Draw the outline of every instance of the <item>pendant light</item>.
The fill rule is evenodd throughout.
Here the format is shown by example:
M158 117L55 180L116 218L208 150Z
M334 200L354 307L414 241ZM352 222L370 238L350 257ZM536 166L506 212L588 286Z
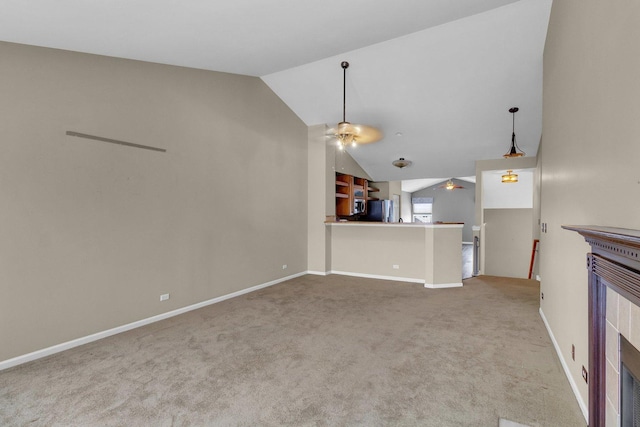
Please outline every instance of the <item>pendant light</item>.
M353 124L346 121L346 71L349 66L347 60L340 63L343 70L343 112L342 121L338 124L336 128L330 130L330 133L337 138L337 144L340 150L344 150L345 146L350 146L354 147L358 144L363 144L375 142L382 138L382 132L377 128L365 125Z
M401 158L392 162L392 165L397 167L401 169L411 166L412 162L411 161L401 157Z
M512 170L508 170L507 173L508 174L502 175L502 183L517 183L518 181L518 176L519 175L511 173L513 172Z
M526 154L518 146L516 142L515 127L515 113L519 111L519 107L513 107L508 110L512 114L513 120L512 137L510 149L507 153L502 156L505 158L511 158L524 156Z

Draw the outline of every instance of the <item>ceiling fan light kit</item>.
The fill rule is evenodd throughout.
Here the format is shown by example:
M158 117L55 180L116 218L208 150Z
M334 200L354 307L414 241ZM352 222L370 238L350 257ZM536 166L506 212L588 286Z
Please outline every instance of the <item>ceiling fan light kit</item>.
M440 188L443 188L447 190L464 189L465 187L456 184L451 180L453 179L449 179L446 183L440 186Z
M521 150L518 146L516 141L515 128L515 113L519 111L519 107L513 107L508 110L512 115L512 136L510 149L507 153L502 156L505 158L511 158L524 156L525 152Z
M406 159L402 157L392 162L393 166L397 167L401 169L408 167L412 165L412 161Z
M354 147L359 144L364 144L378 141L383 138L382 132L378 129L370 126L357 124L352 124L346 121L346 71L349 66L348 61L342 61L341 66L343 70L343 115L342 120L332 132L337 139L337 145L340 150L344 150L346 146L350 146Z

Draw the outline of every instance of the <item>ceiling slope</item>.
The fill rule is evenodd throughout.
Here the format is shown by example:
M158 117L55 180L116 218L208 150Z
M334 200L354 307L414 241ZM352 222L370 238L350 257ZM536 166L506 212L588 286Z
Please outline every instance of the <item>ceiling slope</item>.
M475 160L500 158L509 148L513 116L507 110L514 105L521 109L516 115L516 131L518 144L529 155L536 155L541 134L542 102L542 57L551 4L550 0L522 0L515 3L405 36L269 75L262 78L290 107L308 125L339 122L342 112L342 59L351 63L347 73L347 121L380 127L386 136L380 142L348 149L353 158L376 180L396 180L475 175ZM400 157L414 161L412 167L397 169L390 162Z

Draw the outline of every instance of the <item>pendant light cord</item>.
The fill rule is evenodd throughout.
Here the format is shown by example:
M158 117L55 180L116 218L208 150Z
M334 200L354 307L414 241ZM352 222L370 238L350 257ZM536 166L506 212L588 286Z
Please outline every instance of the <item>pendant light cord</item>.
M523 156L527 154L517 145L515 131L515 114L518 110L517 108L516 110L512 112L512 149L516 149L516 152L519 151L521 152Z
M346 122L346 69L348 68L349 64L348 62L344 61L341 64L341 65L343 69L343 118L342 122Z

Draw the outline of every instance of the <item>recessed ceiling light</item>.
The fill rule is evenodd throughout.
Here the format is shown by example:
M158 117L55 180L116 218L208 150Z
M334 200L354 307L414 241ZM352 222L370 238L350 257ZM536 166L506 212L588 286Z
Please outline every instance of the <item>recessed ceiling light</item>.
M399 137L403 136L403 133L401 132L396 132L395 135Z

